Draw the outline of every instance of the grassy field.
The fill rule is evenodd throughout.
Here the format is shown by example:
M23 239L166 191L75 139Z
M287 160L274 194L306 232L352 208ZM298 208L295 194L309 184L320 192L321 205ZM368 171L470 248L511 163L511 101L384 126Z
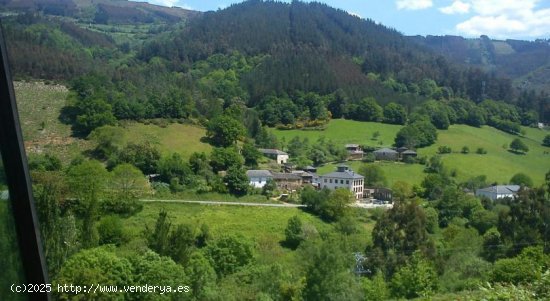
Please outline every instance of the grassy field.
M159 211L163 209L167 211L173 225L181 223L189 223L199 227L203 224L208 224L213 238L225 235L241 235L254 244L260 261L279 262L287 262L292 261L294 256L293 252L280 246L285 236L284 231L290 218L296 215L300 217L303 223L311 224L320 232L332 231L333 225L324 222L315 216L296 208L251 207L239 206L226 206L168 203L145 203L143 211L125 221L125 227L132 235L140 235L146 225L153 227ZM354 235L355 239L361 242L362 248L369 239L374 223L370 221L362 224L360 233Z
M420 185L425 175L423 171L425 166L418 164L410 164L386 162L376 162L374 163L367 163L377 165L381 167L387 180L388 187L391 187L396 181L402 181L414 185ZM328 164L319 168L318 171L319 174L325 174L336 170L337 163L332 164ZM361 166L367 164L359 161L352 161L345 163L353 170L357 172Z
M71 137L71 129L70 125L63 124L58 119L62 108L65 104L68 91L66 87L59 85L47 85L42 82L20 82L14 82L15 92L26 149L29 154L49 152L54 153L63 159L67 159L77 153L90 148L90 143L84 140Z
M525 128L526 136L520 139L529 147L530 151L524 155L515 154L509 151L508 147L512 140L518 137L487 126L478 128L462 125L453 125L446 131L439 131L438 140L436 144L419 151L421 155L431 156L437 153L438 146L444 145L452 147L453 153L442 156L444 164L449 168L458 170L458 180L463 180L478 175L486 175L489 182L507 183L514 174L521 172L528 174L536 184L543 184L545 173L550 170L550 155L543 153L550 149L541 145L544 135L550 132L537 129ZM484 147L489 152L485 155L475 154L476 148ZM460 152L463 146L468 146L471 154L461 154Z
M514 174L521 172L528 174L537 185L543 183L545 173L550 170L550 155L543 153L550 150L550 148L540 146L544 137L550 132L538 129L524 128L526 135L521 138L528 146L530 150L526 155L515 154L508 151L508 144L517 137L487 126L478 128L462 125L453 125L447 130L438 130L438 141L432 146L418 150L419 155L430 157L436 154L438 147L444 145L452 148L453 153L442 156L444 164L451 170L456 168L458 181L462 181L474 176L486 175L489 182L507 183ZM391 145L400 126L377 123L361 122L340 119L331 121L324 131L290 130L291 131L273 130L274 134L287 142L295 136L306 137L312 142L322 136L331 139L338 144L355 143L367 145L377 145L380 141L385 146ZM401 180L413 184L419 184L424 177L423 166L417 164L413 165L389 163L373 163L380 165L385 172L390 187L395 181ZM320 174L331 172L336 167L330 164L319 169ZM489 152L485 155L475 154L476 149L481 147ZM357 171L362 163L358 162L350 162L350 166ZM463 146L468 146L471 154L461 154L460 152ZM380 132L380 136L376 142L372 140L372 134L376 131Z
M71 127L59 121L60 112L66 101L68 91L66 87L59 85L47 85L42 82L15 82L14 86L27 153L32 154L51 152L56 154L65 162L70 161L71 157L84 151L93 148L93 142L83 139L72 137ZM195 126L175 123L162 127L152 124L146 124L134 122L126 122L121 124L124 131L124 142L143 142L148 141L156 145L163 154L179 153L186 158L194 152L210 152L211 148L209 144L201 142L201 138L205 135L205 129Z
M308 137L311 143L321 137L329 139L338 144L356 143L358 144L376 146L391 146L394 142L396 134L402 126L370 122L363 122L340 119L336 119L329 122L325 130L272 130L279 140L289 141L296 136L301 138ZM379 132L380 136L375 140L371 138L375 132Z
M205 136L206 130L197 126L175 123L169 124L165 127L161 127L153 124L146 124L134 122L130 122L123 125L125 135L124 138L125 142L131 142L138 143L147 141L156 145L164 156L173 153L178 153L187 158L194 152L204 152L209 153L211 149L210 145L201 141L201 138Z

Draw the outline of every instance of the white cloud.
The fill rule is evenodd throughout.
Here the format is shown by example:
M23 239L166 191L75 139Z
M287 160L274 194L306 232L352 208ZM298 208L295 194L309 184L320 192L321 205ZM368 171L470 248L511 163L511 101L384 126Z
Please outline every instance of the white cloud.
M149 3L163 6L170 7L178 7L191 10L192 8L189 6L185 4L181 3L179 3L179 0L147 0Z
M463 2L459 0L458 1L454 1L450 6L440 8L439 10L443 13L446 14L465 14L469 12L471 7L470 3Z
M469 36L478 36L483 34L496 38L520 38L531 37L529 38L541 37L550 35L550 8L538 8L539 0L524 0L520 1L512 0L468 0L468 3L475 15L463 22L456 25L456 30L460 33Z
M363 18L359 13L348 11L348 15L349 14L351 15L362 19Z
M409 10L419 10L429 8L433 6L433 4L432 0L398 0L396 3L397 9L402 10L402 9Z

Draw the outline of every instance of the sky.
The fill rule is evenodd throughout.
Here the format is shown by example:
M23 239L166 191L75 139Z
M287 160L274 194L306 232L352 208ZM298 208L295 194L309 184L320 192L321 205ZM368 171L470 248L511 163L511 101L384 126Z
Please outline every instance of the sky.
M361 18L368 18L399 31L406 35L458 35L466 37L478 37L485 34L494 39L515 39L532 40L540 38L550 39L550 0L339 0L316 0L334 7L342 9ZM222 9L234 3L243 2L234 0L137 0L165 6L174 6L201 11L206 11Z

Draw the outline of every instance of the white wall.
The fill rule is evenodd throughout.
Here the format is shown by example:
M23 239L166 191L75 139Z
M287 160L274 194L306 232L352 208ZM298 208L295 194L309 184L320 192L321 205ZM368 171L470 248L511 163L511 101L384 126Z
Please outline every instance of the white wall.
M249 179L249 181L250 185L256 188L263 188L266 184L269 179L270 178L260 177L253 177Z
M320 188L327 188L331 190L334 190L339 188L343 188L347 189L354 194L356 199L361 199L363 196L363 179L357 179L353 180L351 179L343 179L329 178L321 177L320 182Z

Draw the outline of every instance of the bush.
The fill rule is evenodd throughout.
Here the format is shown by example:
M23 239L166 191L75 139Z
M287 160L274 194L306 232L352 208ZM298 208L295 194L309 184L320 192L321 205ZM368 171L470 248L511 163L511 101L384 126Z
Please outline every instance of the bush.
M285 243L290 247L294 249L297 248L301 241L303 240L302 223L301 219L297 216L292 216L288 221L287 228L286 226L285 233Z
M477 148L476 152L477 154L481 154L482 155L487 154L487 151L482 147L478 147L480 148Z
M120 214L124 216L130 216L139 212L143 209L143 204L139 200L133 199L125 199L127 200L116 198L110 198L102 201L101 206L101 210L106 213L111 214Z
M418 254L414 254L408 264L399 270L392 278L391 285L392 292L395 297L402 298L408 298L427 297L434 294L437 289L438 281L437 272L430 262L424 259L420 258Z
M437 139L437 131L433 124L427 121L419 120L421 121L416 121L400 129L395 138L395 144L398 148L404 146L410 148L415 148L428 146L433 144Z
M520 152L525 153L529 151L529 149L527 145L521 140L519 138L515 138L511 143L510 145L510 149L514 152Z
M225 276L233 273L242 267L250 263L253 259L252 246L241 237L226 236L212 242L213 243L208 244L205 250L205 255L216 271L219 277Z
M451 147L447 146L439 146L438 149L438 153L441 154L448 154L452 152L452 151Z
M375 155L372 153L368 153L363 157L362 161L366 163L371 163L375 161Z
M462 154L467 154L471 151L470 150L468 146L463 146L462 150L461 151Z
M513 184L522 186L533 187L533 180L527 175L523 173L517 173L510 179L510 183Z
M116 216L112 215L103 218L99 223L97 228L99 236L99 244L113 244L118 246L128 241L128 237L124 230L123 224L120 218Z
M543 141L542 145L545 146L550 147L550 134L549 134L547 135L546 135L544 139L543 140Z

